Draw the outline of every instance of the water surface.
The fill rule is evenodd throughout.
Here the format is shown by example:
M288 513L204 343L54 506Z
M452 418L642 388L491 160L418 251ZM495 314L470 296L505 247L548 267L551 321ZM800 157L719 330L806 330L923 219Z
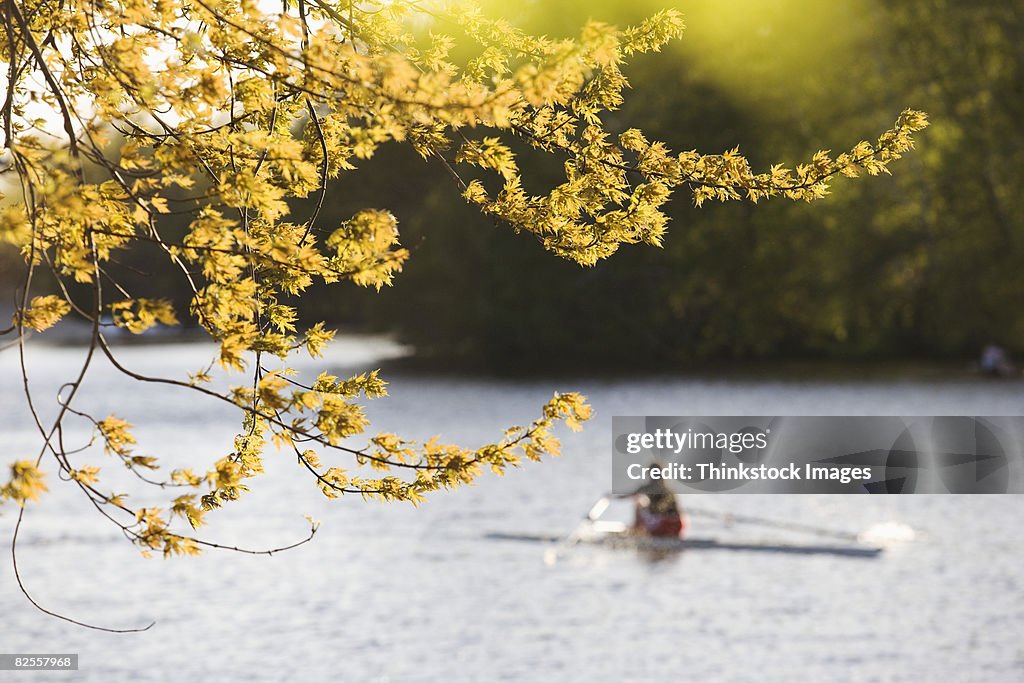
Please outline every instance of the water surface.
M568 533L610 482L609 434L615 414L972 415L1023 414L1021 385L960 378L811 380L677 378L529 381L391 375L391 396L368 405L375 428L421 439L435 435L470 447L489 442L506 426L529 422L555 389L584 391L597 412L583 434L565 435L562 457L516 470L503 478L487 475L471 488L438 495L420 509L322 498L305 471L284 453L269 453L267 471L243 500L209 516L208 539L251 547L275 547L303 537L307 512L324 523L313 543L271 558L212 551L199 559L145 559L51 471L51 493L27 511L18 553L22 572L37 600L68 615L109 626L157 625L144 634L116 635L83 630L36 612L16 590L9 559L0 562L0 609L4 652L78 652L81 668L74 680L208 680L215 676L246 680L457 681L529 680L598 681L674 678L683 680L1018 681L1024 679L1024 498L1017 496L703 496L694 505L854 531L882 521L901 520L918 530L917 540L876 560L701 552L653 563L632 553L577 546L553 566L544 565L542 546L487 540L486 531ZM169 466L203 468L229 451L239 418L230 408L179 390L134 384L100 361L82 391L81 405L136 422L140 453L154 454ZM24 407L15 352L0 353L0 433L4 460L35 456L40 445ZM202 345L121 347L123 362L140 371L181 376L208 363L213 348ZM54 391L75 370L80 351L35 345L28 360L42 409L52 415ZM323 363L340 375L346 367L375 368L375 358L400 353L383 341L338 343ZM723 528L705 519L692 519L692 533L736 540L779 538L757 528ZM128 481L107 456L92 452L75 461L100 465L109 487ZM14 507L0 507L0 538L10 539ZM613 506L607 515L624 519L629 510ZM134 505L151 501L136 493Z

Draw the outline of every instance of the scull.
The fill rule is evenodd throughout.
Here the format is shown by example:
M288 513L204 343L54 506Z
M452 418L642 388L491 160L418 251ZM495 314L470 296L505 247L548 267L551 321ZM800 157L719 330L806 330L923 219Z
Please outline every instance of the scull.
M883 548L863 545L815 544L796 544L765 542L739 542L725 541L710 537L690 537L684 538L654 537L637 534L621 525L606 522L596 524L591 533L581 534L574 539L575 543L599 545L618 550L636 550L644 552L667 553L709 550L744 552L776 553L796 555L825 555L855 558L875 558L882 552ZM525 534L494 532L486 534L486 539L557 544L564 541L564 537L550 534Z

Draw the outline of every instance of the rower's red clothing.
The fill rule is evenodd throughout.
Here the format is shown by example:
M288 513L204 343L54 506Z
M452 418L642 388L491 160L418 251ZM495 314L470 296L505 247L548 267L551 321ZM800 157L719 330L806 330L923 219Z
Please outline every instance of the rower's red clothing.
M635 526L635 532L654 537L660 537L683 538L686 526L684 517L678 512L661 514L651 511L648 507L638 505L636 509Z
M685 531L685 518L674 494L662 480L658 479L647 483L634 492L635 510L634 533L653 537L682 538Z

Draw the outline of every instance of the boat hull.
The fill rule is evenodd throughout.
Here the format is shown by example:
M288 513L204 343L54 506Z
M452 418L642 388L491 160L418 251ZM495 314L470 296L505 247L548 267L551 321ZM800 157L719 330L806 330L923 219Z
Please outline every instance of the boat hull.
M655 552L675 552L713 550L724 551L773 553L797 555L826 555L867 559L876 557L882 552L882 548L851 545L789 544L775 543L742 543L721 541L714 538L689 538L683 539L650 537L627 533L607 533L577 539L573 542L601 545L611 548ZM486 534L487 538L495 540L549 543L565 542L564 537L536 534L516 534L495 532Z

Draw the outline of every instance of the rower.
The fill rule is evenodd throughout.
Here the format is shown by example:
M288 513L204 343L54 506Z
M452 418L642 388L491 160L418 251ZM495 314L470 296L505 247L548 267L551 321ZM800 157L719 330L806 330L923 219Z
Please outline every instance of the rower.
M980 366L982 373L993 377L1004 378L1014 376L1018 372L1010 361L1009 355L1004 348L993 343L989 343L983 348L981 357Z
M675 495L661 479L655 479L639 488L633 495L635 507L634 533L645 536L679 538L684 536L686 525L685 513L678 504Z

